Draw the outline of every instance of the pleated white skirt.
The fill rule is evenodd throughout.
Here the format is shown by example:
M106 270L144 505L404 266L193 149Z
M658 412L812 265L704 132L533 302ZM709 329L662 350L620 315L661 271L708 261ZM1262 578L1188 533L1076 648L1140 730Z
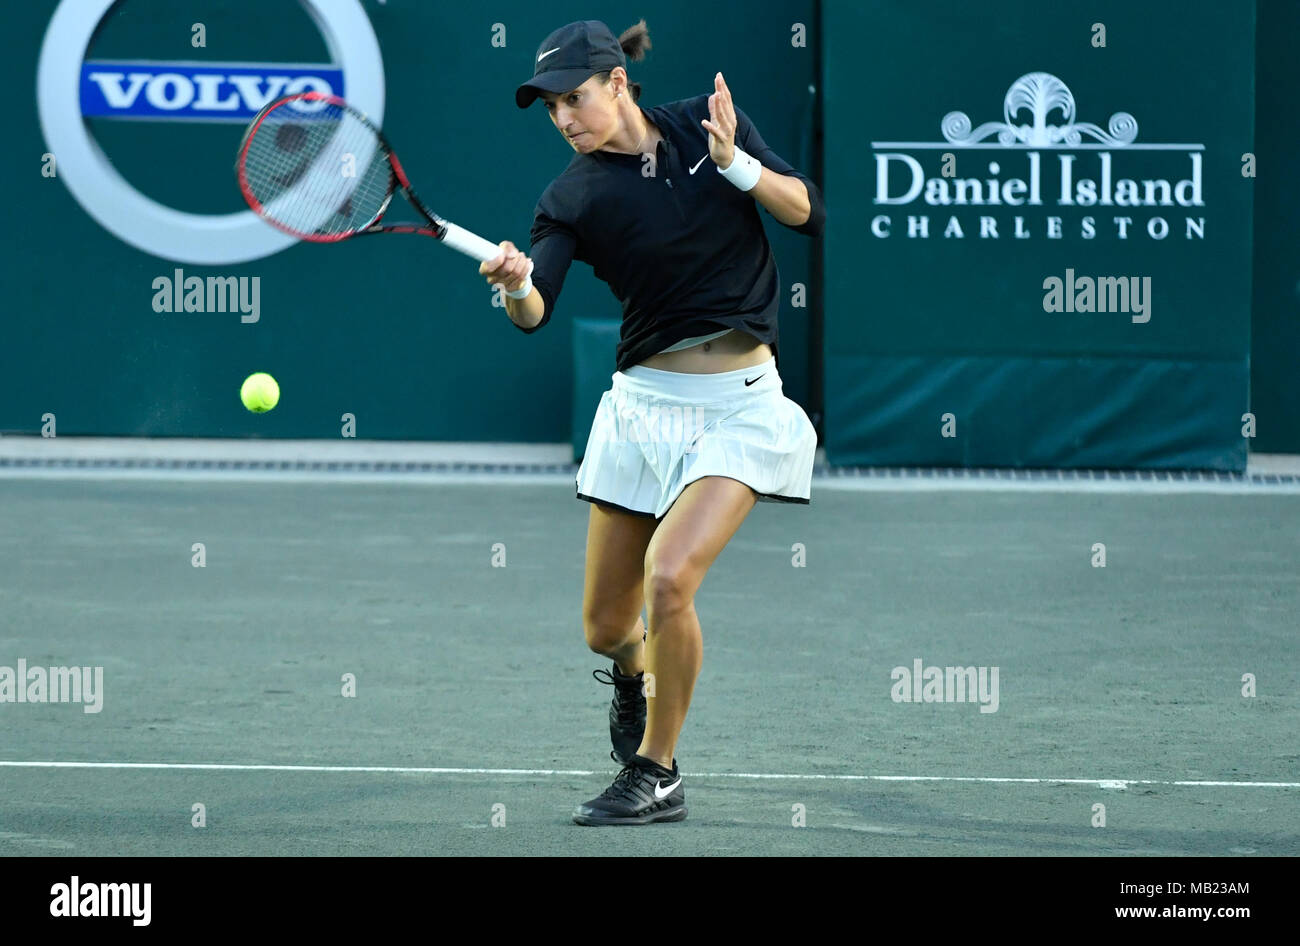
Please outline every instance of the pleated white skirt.
M576 497L647 517L662 518L688 484L706 476L726 476L749 485L763 502L808 503L816 444L816 432L802 407L784 396L774 358L765 363L732 372L692 374L635 366L612 376L612 388L603 394L576 479Z

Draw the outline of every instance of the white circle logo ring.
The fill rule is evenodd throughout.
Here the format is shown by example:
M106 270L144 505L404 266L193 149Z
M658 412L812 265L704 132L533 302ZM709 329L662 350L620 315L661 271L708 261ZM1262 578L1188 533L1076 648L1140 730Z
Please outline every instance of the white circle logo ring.
M164 259L206 265L240 263L271 255L297 242L294 238L273 228L249 210L225 215L191 214L162 205L136 190L115 168L89 132L80 110L80 70L96 28L115 0L62 0L47 28L39 57L37 87L39 119L46 142L58 163L59 176L77 201L99 224L130 245ZM331 56L344 73L348 100L382 126L385 99L382 57L374 30L359 0L301 0L320 30Z

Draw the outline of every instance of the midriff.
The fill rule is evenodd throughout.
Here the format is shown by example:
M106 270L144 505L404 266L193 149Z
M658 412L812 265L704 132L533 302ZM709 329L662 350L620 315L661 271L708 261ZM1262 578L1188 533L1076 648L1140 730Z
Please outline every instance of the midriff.
M746 332L737 329L712 341L674 352L661 352L645 359L639 363L647 367L662 370L686 373L713 373L737 370L764 363L773 357L772 348Z

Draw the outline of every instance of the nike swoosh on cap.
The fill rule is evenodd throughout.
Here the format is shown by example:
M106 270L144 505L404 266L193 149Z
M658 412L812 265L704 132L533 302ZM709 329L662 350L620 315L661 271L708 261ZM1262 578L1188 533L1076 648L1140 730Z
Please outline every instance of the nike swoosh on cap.
M657 800L662 800L670 795L680 784L682 780L680 775L678 779L665 789L661 787L661 782L657 780L654 789L654 793Z
M563 47L557 47L553 49L543 53L539 55L537 61L541 62L540 61L547 56L559 50Z
M708 156L707 154L698 161L695 166L689 169L689 173L693 175L698 168Z

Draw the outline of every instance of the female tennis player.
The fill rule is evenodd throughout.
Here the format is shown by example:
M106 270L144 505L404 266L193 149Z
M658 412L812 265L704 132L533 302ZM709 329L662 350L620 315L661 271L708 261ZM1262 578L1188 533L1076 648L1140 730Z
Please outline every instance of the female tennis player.
M507 291L507 315L524 332L534 332L549 321L571 260L586 261L622 302L623 317L612 386L603 396L576 479L576 498L590 502L583 615L587 645L614 662L604 681L616 687L610 714L612 757L624 766L605 793L577 807L572 818L585 826L680 821L687 813L675 752L702 660L702 638L693 600L710 566L758 501L808 503L817 434L801 407L784 397L776 363L779 275L756 206L795 231L816 237L826 216L818 188L767 146L718 73L711 93L646 109L636 104L641 86L628 80L626 59L640 60L650 45L644 19L616 39L604 23L589 20L567 24L538 46L534 76L515 92L520 109L542 97L552 122L575 153L566 170L546 188L536 207L528 256L506 240L499 258L480 265L480 274Z

